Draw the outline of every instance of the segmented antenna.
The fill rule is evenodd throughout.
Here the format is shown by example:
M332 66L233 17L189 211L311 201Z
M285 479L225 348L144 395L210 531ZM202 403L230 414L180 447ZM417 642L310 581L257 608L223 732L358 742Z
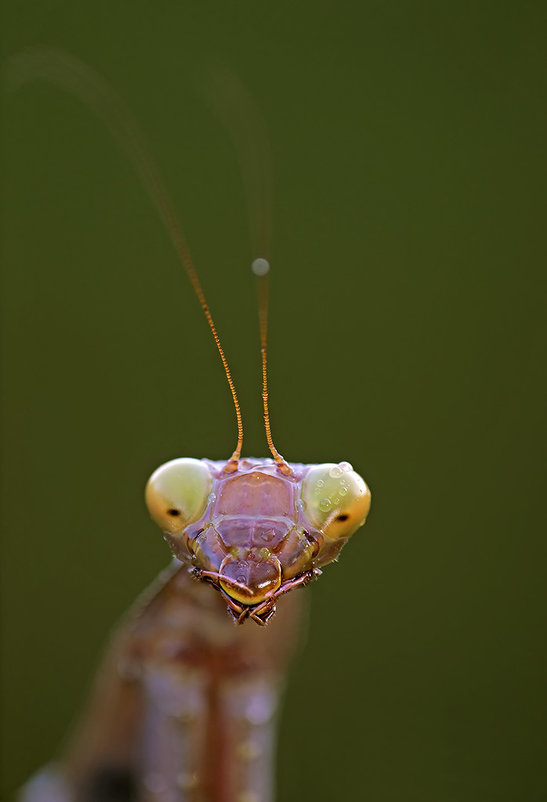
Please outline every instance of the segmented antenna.
M271 230L272 220L272 162L270 145L266 126L253 99L236 76L224 69L210 73L211 82L202 82L202 90L213 109L230 134L239 162L247 204L250 227L252 255L262 254L252 262L252 270L257 279L262 371L262 394L266 437L269 449L280 471L289 476L292 472L290 467L276 449L272 439L268 401L267 350L267 336Z
M280 471L289 476L292 472L289 466L277 450L273 442L271 431L268 400L267 352L268 297L269 293L269 277L270 265L267 259L259 257L253 261L251 267L253 272L257 278L258 302L261 351L262 375L262 394L266 437L269 449Z
M16 89L34 80L48 80L87 103L102 120L135 167L136 171L152 200L170 236L176 251L195 291L213 336L224 370L234 404L237 424L237 445L225 468L227 472L236 471L242 448L243 436L242 416L232 376L208 305L170 196L162 180L159 169L149 152L144 138L136 122L122 100L106 82L93 70L75 57L54 48L41 46L26 49L10 59L7 76L9 88Z

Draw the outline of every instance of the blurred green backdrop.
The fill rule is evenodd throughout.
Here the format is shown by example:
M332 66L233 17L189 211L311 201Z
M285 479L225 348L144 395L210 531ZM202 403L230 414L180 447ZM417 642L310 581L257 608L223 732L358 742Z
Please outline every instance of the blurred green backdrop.
M377 802L536 802L547 799L545 759L545 500L540 470L545 430L544 320L545 260L545 7L544 3L290 2L135 0L131 3L9 0L4 3L4 53L41 42L63 48L95 67L121 94L142 126L170 187L235 375L245 416L247 454L265 454L260 411L258 334L244 198L231 142L194 87L209 63L225 64L237 73L259 104L270 132L275 162L273 281L271 303L271 393L274 433L281 452L294 461L350 460L372 485L374 509L367 526L312 589L309 635L289 681L279 745L279 801L362 799ZM141 501L144 482L158 464L177 455L227 458L234 444L233 412L214 346L175 253L135 175L100 121L80 103L48 84L34 84L4 102L4 428L3 445L4 577L4 784L8 792L53 755L83 697L108 630L170 556Z

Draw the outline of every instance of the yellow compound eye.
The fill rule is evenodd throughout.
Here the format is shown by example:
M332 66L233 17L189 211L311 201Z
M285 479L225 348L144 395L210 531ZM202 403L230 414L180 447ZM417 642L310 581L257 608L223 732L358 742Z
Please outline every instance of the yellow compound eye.
M164 532L175 534L179 533L203 515L212 486L212 477L206 465L199 460L191 458L179 458L163 464L151 476L146 486L145 497L146 503L151 516Z
M349 463L343 462L338 464L326 463L312 467L306 475L302 483L301 496L304 506L304 512L311 525L321 530L326 537L333 540L350 537L365 521L370 507L371 498L370 491L363 479L354 471Z

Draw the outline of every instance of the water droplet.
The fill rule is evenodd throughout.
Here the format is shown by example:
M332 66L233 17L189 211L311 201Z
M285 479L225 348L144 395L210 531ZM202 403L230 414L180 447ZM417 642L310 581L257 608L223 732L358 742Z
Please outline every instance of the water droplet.
M326 498L324 498L320 501L319 505L319 509L324 512L328 512L332 507L332 503L330 499Z
M245 576L241 574L236 576L236 581L243 584L245 583Z
M343 484L341 484L339 488L339 492L341 496L345 496L347 494L348 490L349 489L347 485Z
M334 504L334 505L338 505L340 502L341 501L340 496L336 495L334 496L333 496L332 500Z
M321 488L323 487L325 483L324 480L320 479L318 479L315 484L316 488Z
M353 470L353 469L352 465L348 462L347 461L343 461L338 464L338 467L344 472L348 472Z
M333 466L329 471L329 476L332 478L339 478L342 476L343 470L338 466Z
M264 276L268 273L270 269L270 265L268 261L264 258L259 257L254 260L251 265L252 271L255 275L260 277Z

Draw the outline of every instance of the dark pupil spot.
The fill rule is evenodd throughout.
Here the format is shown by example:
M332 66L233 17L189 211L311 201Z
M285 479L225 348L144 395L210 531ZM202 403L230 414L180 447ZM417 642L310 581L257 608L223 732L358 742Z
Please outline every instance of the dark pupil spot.
M337 516L336 520L342 522L348 520L349 516L348 514L341 514Z
M181 515L181 511L175 508L172 508L167 511L167 512L169 516L176 517Z

